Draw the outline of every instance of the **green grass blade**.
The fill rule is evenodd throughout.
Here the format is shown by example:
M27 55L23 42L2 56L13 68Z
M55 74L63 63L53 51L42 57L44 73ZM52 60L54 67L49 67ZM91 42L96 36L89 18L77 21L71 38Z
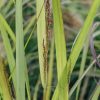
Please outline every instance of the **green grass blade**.
M64 33L64 29L63 25L62 14L61 9L60 0L53 0L52 5L53 3L53 10L54 24L54 32L55 42L56 52L57 66L58 79L58 81L64 68L66 64L66 47Z
M35 87L34 91L33 100L37 100L39 87L40 83L40 75L39 78Z
M25 100L25 70L26 72L25 65L25 61L24 46L24 38L23 27L23 23L22 8L22 0L16 0L16 68L17 82L17 87L16 96L16 100Z
M13 32L7 22L4 18L0 12L0 24L3 25L3 26L6 30L13 41L15 44L16 38L14 32Z
M25 44L24 49L26 49L26 47L27 47L30 40L32 36L36 25L33 27L33 29L30 34Z
M46 72L44 66L44 62L45 64L43 54L44 54L43 43L43 39L46 39L46 27L45 14L45 9L43 5L44 4L44 0L37 0L36 4L37 2L37 19L39 17L38 21L37 22L37 33L38 43L38 47L39 61L40 69L40 73L42 84L42 85L45 89L46 83L46 75L45 74ZM41 9L42 7L42 11Z
M82 80L86 74L90 71L94 64L95 64L96 60L94 60L88 67L81 76L80 79L79 78L71 89L69 95L70 98L71 96L75 90ZM100 58L100 54L97 58L99 59Z
M79 77L80 78L84 71L86 61L88 49L89 47L89 40L88 37L85 44L87 45L84 46L82 58L81 64L80 68ZM78 100L79 94L81 83L81 81L77 88L76 96L76 100Z
M48 85L47 83L48 86L46 96L46 100L50 100L51 89L53 76L53 71L54 57L54 38L52 38L51 46L50 51L50 58L49 63L49 67L48 71L49 69L48 74Z
M65 69L62 74L60 80L59 80L54 93L52 99L53 100L59 100L60 97L61 100L65 100L66 97L66 100L68 100L68 89L69 91L68 87L69 83L68 82L68 76L69 78L67 71L67 67L65 67ZM65 95L64 93L65 91ZM66 90L67 90L67 91L66 92ZM62 96L63 96L63 97L62 98Z
M100 95L100 85L98 85L95 90L95 91L91 100L98 100Z
M11 38L13 40L14 44L16 42L16 38L13 32L5 19L4 19L4 17L2 16L2 14L0 14L0 24L2 24L5 29L8 33ZM30 96L29 95L30 95L29 89L28 89L29 87L27 83L28 83L28 76L26 74L27 78L26 77L27 91L28 91L28 99ZM15 68L12 68L13 67L13 64L11 68L11 77L13 77L12 75L13 75L13 73L15 74L14 72L15 72ZM12 63L15 60L9 59L10 61L9 63ZM9 55L9 53L8 52L10 52L8 51L8 46L5 45L7 47L6 51L8 51L7 53ZM14 84L15 84L15 77L13 78L14 79ZM6 37L7 35L2 37ZM6 43L10 43L10 42L6 42ZM12 58L11 56L9 58ZM5 40L6 38L4 38ZM4 35L4 34L1 34ZM12 51L11 52L13 53ZM14 85L15 88L15 85ZM9 44L10 45L10 44ZM10 47L11 48L11 47ZM14 58L13 58L14 59ZM12 61L11 60L12 60ZM11 65L11 64L10 64ZM15 66L14 66L15 67ZM26 67L27 68L27 67ZM13 72L12 72L13 71Z
M86 40L86 38L88 35L89 30L91 26L96 13L99 6L100 2L99 0L94 0L93 4L87 18L81 31L78 35L73 47L68 61L67 65L64 69L60 78L60 82L59 80L58 83L57 87L55 91L58 93L57 89L59 88L59 84L62 82L67 85L68 84L66 80L66 78L64 78L66 74L64 73L66 73L65 70L67 70L69 74L70 73L71 73L73 69L78 58L82 48L85 40ZM56 95L52 96L54 97L58 96ZM70 78L70 75L66 75L69 76ZM54 98L53 100L55 100Z
M54 33L55 41L56 53L57 67L58 81L60 80L62 72L65 66L67 61L66 52L66 47L64 33L64 29L63 25L62 14L61 9L60 0L53 0L52 3L53 7L53 11L54 25ZM54 97L53 100L57 100L57 98L61 99L62 100L66 100L64 99L68 100L68 89L67 91L68 87L67 89L65 85L65 89L58 88L60 87L58 85L57 95L55 91L54 95L55 99ZM64 83L62 82L60 82L61 87ZM65 73L66 75L67 73L67 69ZM61 92L58 92L59 91Z
M71 68L71 71L73 71L73 69L78 58L81 51L83 47L83 45L89 33L90 28L93 22L95 16L98 8L100 4L100 0L94 0L92 6L88 15L85 21L84 25L79 34L78 34L76 39L73 45L71 53L69 58L71 61L71 66L72 64Z
M31 96L30 89L29 79L28 74L27 65L25 66L26 68L25 78L26 80L26 88L27 92L28 100L31 100ZM25 62L25 64L26 64L26 63Z
M12 73L15 67L15 61L13 53L11 46L10 41L8 37L8 35L4 28L2 28L4 27L0 25L0 29L3 40L4 45L7 56L8 61L10 70L11 74ZM12 77L14 85L15 91L16 89L16 78L15 71L12 75ZM1 23L1 19L0 21Z
M24 34L26 35L29 30L33 25L34 22L35 24L36 16L32 16L32 17L29 21L28 25L26 26L24 30Z

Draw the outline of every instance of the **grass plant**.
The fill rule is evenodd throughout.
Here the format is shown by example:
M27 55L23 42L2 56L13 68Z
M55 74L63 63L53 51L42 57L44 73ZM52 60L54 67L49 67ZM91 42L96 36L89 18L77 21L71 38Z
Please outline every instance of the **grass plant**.
M100 56L100 25L98 25L92 35L94 40L95 51L97 52L97 60L92 56L89 47L90 33L92 25L97 22L100 23L100 0L95 0L91 1L87 0L62 0L64 1L56 0L52 0L52 3L48 0L38 0L34 1L30 0L10 0L8 1L4 0L0 0L0 100L13 100L11 99L20 100L75 100L73 99L79 100L83 99L92 100L99 100L100 92L100 86L98 85L100 80L100 68L99 63L97 66L95 63L99 62ZM88 77L89 83L84 91L82 91L82 84L84 87L85 81L85 77ZM84 98L80 98L81 93L84 92ZM4 57L1 56L2 52L4 52L6 56ZM80 20L84 20L82 25L80 24ZM82 28L75 29L78 25ZM76 17L71 14L76 13ZM93 65L95 65L99 68L97 68ZM67 33L67 38L65 37ZM88 87L90 90L88 91Z

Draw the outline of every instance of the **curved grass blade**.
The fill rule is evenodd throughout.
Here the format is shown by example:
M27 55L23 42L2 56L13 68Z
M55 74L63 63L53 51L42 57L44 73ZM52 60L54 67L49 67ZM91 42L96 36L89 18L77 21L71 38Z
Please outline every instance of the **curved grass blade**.
M16 41L16 38L14 33L11 29L7 22L4 18L0 12L0 24L3 25L3 26L8 33L11 38L15 44Z
M15 70L15 61L12 48L11 47L10 41L8 37L8 35L3 26L1 25L0 24L0 29L3 40L4 45L6 52L9 65L10 71L11 74L13 71L14 68ZM12 76L13 81L15 90L16 90L16 76L15 71ZM0 21L1 23L1 19Z
M60 78L60 81L58 81L58 85L56 86L59 86L59 84L61 81L65 82L63 83L67 85L68 83L68 81L66 81L66 78L64 79L63 77L67 77L64 75L66 75L65 72L65 70L67 70L69 74L69 72L71 73L72 72L76 62L82 49L82 48L87 36L88 36L88 32L91 26L96 13L98 8L100 4L100 0L94 0L93 4L89 13L83 27L80 33L78 34L76 39L73 45L73 47L68 61L67 65L64 69ZM57 91L58 88L57 87L55 91ZM54 94L54 97L57 97L57 95L55 96ZM67 76L71 77L69 75ZM53 99L56 100L58 99Z
M13 32L8 24L1 14L0 13L0 17L1 21L0 19L0 24L3 25L3 26L8 33L11 38L15 44L16 40L16 38ZM17 79L13 78L13 75L14 73L15 75L15 63L14 66L14 68L12 68L13 66L12 64L11 70L11 74L10 79L12 78L14 79L14 84L15 84L15 80ZM28 76L26 75L27 76L26 79L26 83L28 94L28 99L30 97L30 93L28 87L29 89L28 82L29 84L28 80ZM12 62L14 61L10 58L12 58L11 55L9 58L11 59L10 62L8 61L10 64L11 67L11 63L13 64ZM4 45L8 48L5 50L9 52L8 47L9 46ZM4 34L2 34L5 38L3 38L5 41L7 34L5 37ZM7 42L5 43L9 43L11 42ZM8 55L10 54L8 53L7 53ZM13 53L12 50L11 52ZM10 46L10 48L11 48L11 47ZM13 58L13 59L14 59L15 58ZM13 61L11 61L11 60L12 60ZM26 68L27 68L27 67L26 66ZM14 85L14 86L15 86L16 85Z
M96 61L97 60L94 60L83 73L80 78L80 79L77 80L77 81L71 89L69 93L69 99L73 93L81 81L84 77L91 69L94 63L95 65ZM99 59L100 58L100 54L97 58Z
M85 41L89 33L90 28L93 22L95 16L100 4L100 0L94 0L92 6L88 15L83 26L83 27L77 36L73 45L70 56L69 58L70 58L72 64L71 71L72 72L76 62L81 51L83 47ZM70 69L69 67L68 69Z
M89 42L90 41L90 48L92 49L90 49L94 59L96 59L96 63L97 63L99 67L99 62L97 62L97 58L95 50L93 44L93 34L94 30L98 27L100 23L94 23L90 30L90 34L87 36L90 37L90 39L88 37L85 44L86 44L83 50L84 50L83 53L81 65L80 70L79 77L79 79L82 74L85 66L86 58L88 50ZM80 86L81 82L78 86L77 90L76 99L77 100L78 100L79 90L80 90Z

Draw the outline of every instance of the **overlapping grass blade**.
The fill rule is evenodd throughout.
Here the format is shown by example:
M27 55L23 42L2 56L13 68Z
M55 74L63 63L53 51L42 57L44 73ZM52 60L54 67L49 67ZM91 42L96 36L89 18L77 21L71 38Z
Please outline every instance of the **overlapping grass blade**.
M84 71L86 61L88 49L89 47L89 39L88 37L85 44L87 45L84 46L82 58L81 64L80 68L79 77L80 78ZM76 100L78 100L79 94L81 83L80 83L77 88L76 96Z
M6 52L7 57L9 65L10 70L11 74L15 68L15 61L13 53L11 46L10 41L8 37L8 35L3 26L0 24L0 29L3 40L4 45ZM16 79L15 70L14 73L13 72L12 77L14 85L15 91L16 89ZM1 24L1 19L0 22Z
M13 81L14 81L14 87L15 87L15 80L16 80L16 77L15 77L15 72L17 72L15 71L15 61L14 60L13 52L10 45L10 40L8 39L7 32L15 44L16 43L16 38L12 30L11 29L10 27L2 15L0 14L0 24L3 25L4 28L5 28L5 31L7 31L6 34L3 33L2 35L3 36L3 39L4 41L8 41L6 43L4 43L4 45L6 47L7 56L8 56L8 58L10 58L10 59L8 59L8 62L10 66L10 72L11 72L11 76L9 76L13 78ZM25 74L26 75L26 87L27 87L28 98L30 98L30 86L29 86L29 79L28 79L28 74L27 73ZM0 28L3 29L3 28ZM27 68L27 65L26 68ZM7 40L6 39L7 38ZM7 46L8 45L8 46ZM10 49L10 50L9 49ZM14 63L14 64L13 64ZM11 64L12 64L12 65ZM14 75L13 74L14 74ZM30 100L30 99L29 100Z
M80 78L80 80L79 78L71 89L69 95L70 98L71 96L75 90L82 80L86 74L90 71L94 64L95 64L96 60L94 60L83 73ZM99 59L100 58L100 54L97 58Z
M29 30L33 25L33 22L35 25L36 16L32 16L32 17L29 21L28 25L26 26L24 30L24 34L28 34L27 33Z
M8 33L11 38L15 44L16 38L14 32L13 32L7 22L4 18L0 12L0 24L3 25L3 26Z
M76 62L83 47L85 41L89 33L90 28L92 24L97 11L100 4L100 0L94 0L92 6L88 15L83 26L83 27L77 36L73 45L69 59L71 60L71 66L72 64L71 68L71 72L72 72ZM69 67L68 69L70 69Z
M83 27L81 31L77 36L76 41L75 41L70 55L67 65L64 69L60 78L60 81L59 81L55 91L56 92L58 93L58 91L57 91L59 87L59 83L64 82L64 84L68 85L66 84L68 84L66 80L66 78L65 79L63 78L67 76L65 76L66 74L64 73L66 73L65 70L67 70L69 74L70 73L72 72L76 62L82 49L84 42L86 39L86 38L88 35L89 30L93 22L93 20L97 11L98 8L100 4L100 1L98 0L94 0L93 4L89 13ZM53 97L55 97L53 98L57 97L56 93L55 92ZM68 76L70 77L70 75L66 75Z
M17 87L16 96L16 100L25 100L25 73L26 71L25 66L25 61L24 46L24 39L23 26L23 22L22 7L22 0L16 0L16 68L17 82Z

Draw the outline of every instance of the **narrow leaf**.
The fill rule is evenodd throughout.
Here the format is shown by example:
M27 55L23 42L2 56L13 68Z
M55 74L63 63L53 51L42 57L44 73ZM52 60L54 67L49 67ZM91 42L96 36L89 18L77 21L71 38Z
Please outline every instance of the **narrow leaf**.
M38 21L37 22L37 31L38 45L38 50L39 58L40 72L41 79L43 87L45 88L46 84L46 68L45 67L46 63L44 57L44 53L45 55L44 50L44 41L46 43L45 39L46 41L46 28L45 13L44 0L37 0L37 19L39 17ZM42 11L41 9L42 7Z
M13 72L12 77L14 85L15 91L16 89L16 76L15 71L13 73L14 68L15 69L15 59L13 53L13 51L11 47L10 41L8 37L8 35L3 26L1 24L0 26L1 36L2 36L5 49L7 57L8 63L9 63L9 67L11 74ZM0 21L1 23L1 19Z
M57 88L58 90L59 85L61 82L61 81L65 83L63 84L66 84L67 86L68 82L68 80L67 82L65 77L66 77L68 78L68 75L70 77L71 72L72 72L76 62L82 49L82 48L87 36L88 36L88 33L91 26L96 13L100 3L100 0L94 0L93 4L87 18L81 31L77 36L76 41L75 39L74 45L71 52L68 62L62 73L61 78L60 76L60 82L59 80L58 84L55 91L57 91L58 94ZM65 76L66 74L65 75L65 70L67 70L69 74L66 76ZM58 96L56 95L52 96L54 97ZM57 99L52 99L55 100Z
M26 71L25 67L25 63L24 48L24 38L23 27L23 23L22 8L22 0L16 0L16 68L17 82L17 87L16 96L16 100L25 100L25 69Z
M14 32L13 32L7 22L4 18L0 12L0 24L3 25L3 26L6 30L13 41L15 44L16 38Z

